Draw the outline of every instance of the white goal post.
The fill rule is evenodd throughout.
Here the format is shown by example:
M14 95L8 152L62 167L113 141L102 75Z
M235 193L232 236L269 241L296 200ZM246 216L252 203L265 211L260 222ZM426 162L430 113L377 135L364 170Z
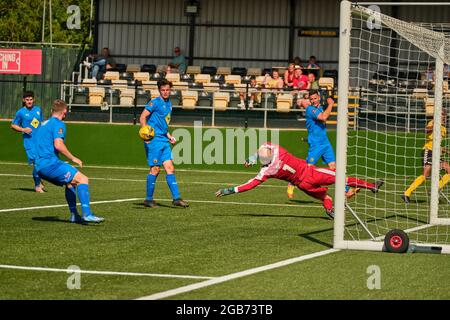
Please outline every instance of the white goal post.
M440 170L441 163L450 162L440 147L450 145L442 133L441 123L446 124L446 118L441 119L442 111L450 111L450 92L448 88L448 69L444 76L444 65L450 65L450 25L402 21L373 9L375 5L433 5L433 3L353 3L342 0L340 12L340 33L336 162L335 216L334 225L334 247L340 249L386 251L385 236L391 230L402 230L408 234L410 252L450 253L450 189L445 181L447 172ZM349 201L345 198L346 176L354 176L367 181L382 179L386 182L377 194L364 189ZM426 138L431 138L425 129L433 120L431 176L427 178L424 167L431 165L423 163ZM358 97L359 102L357 124L353 128L348 127L349 95ZM406 193L411 202L402 200ZM437 3L442 6L450 3Z

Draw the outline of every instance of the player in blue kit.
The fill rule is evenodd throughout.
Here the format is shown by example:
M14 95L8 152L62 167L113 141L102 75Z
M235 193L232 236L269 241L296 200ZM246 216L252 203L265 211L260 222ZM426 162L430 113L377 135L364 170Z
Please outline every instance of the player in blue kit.
M330 97L327 98L327 107L324 109L320 104L320 93L316 90L312 90L309 97L310 101L310 105L306 107L305 117L306 119L306 125L308 133L308 142L309 146L308 153L306 160L308 164L315 165L320 158L326 165L327 163L329 169L335 171L336 167L336 160L333 148L327 136L326 123L331 113L335 101ZM349 198L359 191L359 187L351 190L347 186L346 191L347 198ZM287 192L288 198L292 198L295 187L289 183Z
M144 146L150 171L147 178L146 198L144 202L145 206L153 208L158 207L153 197L157 177L160 171L161 164L167 173L166 180L172 195L173 200L172 205L186 208L189 205L181 198L174 172L173 158L170 145L176 142L175 138L169 133L168 128L171 118L172 105L169 99L172 83L164 79L157 82L160 96L152 100L147 104L140 117L140 125L143 127L148 125L154 128L154 137L149 141L144 142Z
M70 211L70 222L102 222L104 219L93 214L90 209L90 200L88 178L71 165L59 159L58 154L61 153L72 162L77 164L82 168L82 161L74 156L67 148L65 144L66 131L66 127L63 121L67 112L67 104L61 100L54 100L52 107L52 115L47 121L43 122L35 138L35 144L34 148L35 158L35 166L38 173L42 178L58 186L66 186L65 191L65 195ZM77 211L76 201L76 193L81 204L82 217Z
M34 164L34 157L33 153L34 139L35 135L39 128L43 120L42 112L40 107L34 105L34 93L31 91L26 91L23 95L23 107L18 110L13 121L12 120L11 128L16 131L23 133L23 142L26 154L28 158L28 163L32 165ZM34 166L32 174L34 182L35 191L40 193L44 192L43 184L41 183L41 179L37 173L36 169Z

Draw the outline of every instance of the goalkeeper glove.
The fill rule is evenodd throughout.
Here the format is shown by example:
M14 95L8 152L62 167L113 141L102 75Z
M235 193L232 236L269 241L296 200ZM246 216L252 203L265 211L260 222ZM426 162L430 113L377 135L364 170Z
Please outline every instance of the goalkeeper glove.
M215 193L216 197L221 197L227 195L229 195L235 193L234 187L230 187L230 188L221 189L219 190Z
M252 166L257 164L258 156L259 155L255 154L251 156L245 161L245 166L248 167Z

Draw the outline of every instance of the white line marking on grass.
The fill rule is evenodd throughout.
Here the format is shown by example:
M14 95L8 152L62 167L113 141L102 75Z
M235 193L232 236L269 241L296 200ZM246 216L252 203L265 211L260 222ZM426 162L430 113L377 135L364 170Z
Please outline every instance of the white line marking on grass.
M187 275L161 274L147 273L123 272L105 271L79 270L63 269L54 268L36 267L31 267L8 265L0 265L0 268L4 269L25 270L38 271L55 272L78 273L89 274L106 275L129 276L155 277L166 278L173 278L196 279L214 279L214 277L199 276Z
M241 171L229 170L213 170L193 169L176 169L176 171L183 172L216 173L221 174L225 173L226 174L250 174L255 175L258 173L256 172ZM149 168L141 167L128 167L108 166L84 165L83 168L103 169L126 170L132 170L149 171ZM0 162L0 164L5 165L31 166L30 165L26 163L8 162Z
M237 205L249 205L277 207L308 208L322 208L322 205L310 205L306 206L304 205L300 206L297 204L284 204L262 203L252 203L242 202L220 201L196 200L186 199L187 202L198 203L224 204ZM58 205L54 205L40 206L20 208L0 209L0 213L7 212L23 211L43 209L57 208L62 207L66 207L68 204L60 204ZM117 203L124 202L139 201L143 201L143 198L131 198L127 199L110 200L98 201L94 201L90 203L91 205L98 204ZM155 199L155 201L163 201L172 202L172 199ZM78 202L77 205L81 205Z
M174 296L179 294L188 292L209 286L225 282L239 278L270 270L282 267L299 262L323 256L328 254L333 253L340 251L339 249L328 249L325 250L306 255L301 256L281 261L271 264L246 270L239 272L230 274L205 281L181 287L143 297L138 298L137 300L155 300L162 299Z

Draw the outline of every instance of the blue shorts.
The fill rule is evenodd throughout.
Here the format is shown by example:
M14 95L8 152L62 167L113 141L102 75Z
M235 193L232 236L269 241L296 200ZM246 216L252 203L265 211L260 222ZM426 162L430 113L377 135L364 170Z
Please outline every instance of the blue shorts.
M321 145L316 145L310 146L308 151L308 155L306 159L307 163L315 165L318 161L320 158L326 164L328 164L336 161L334 151L330 143L327 144Z
M147 162L150 167L155 166L161 166L165 161L169 160L173 160L170 144L168 141L164 141L153 139L148 143L144 143L144 146L147 158Z
M59 159L56 163L46 166L42 168L38 171L39 176L44 179L58 186L63 186L69 184L73 179L78 170L74 167L60 160Z

